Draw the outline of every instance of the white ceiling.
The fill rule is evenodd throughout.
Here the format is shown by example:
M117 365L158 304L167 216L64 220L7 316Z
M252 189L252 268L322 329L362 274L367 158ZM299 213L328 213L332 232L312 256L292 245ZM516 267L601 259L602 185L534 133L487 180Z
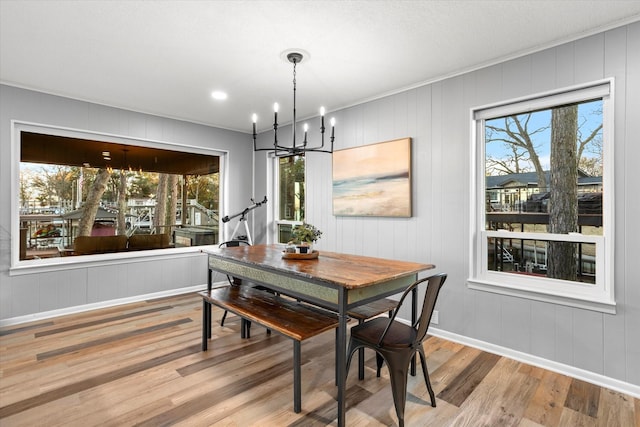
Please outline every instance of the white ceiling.
M324 105L329 112L381 96L511 58L640 19L640 1L587 0L489 1L480 0L450 1L120 1L0 0L0 79L2 83L138 111L247 132L251 131L251 113L259 114L259 130L271 127L273 101L281 103L280 123L292 120L292 65L281 56L284 51L298 48L310 53L297 68L298 119L317 115L319 106ZM209 94L218 88L229 94L227 101L214 101Z

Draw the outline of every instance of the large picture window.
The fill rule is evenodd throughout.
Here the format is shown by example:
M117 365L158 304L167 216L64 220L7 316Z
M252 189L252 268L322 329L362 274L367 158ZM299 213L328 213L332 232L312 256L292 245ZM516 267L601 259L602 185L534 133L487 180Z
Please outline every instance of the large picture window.
M612 161L612 128L611 83L607 81L474 110L475 195L473 203L475 210L471 287L607 311L614 310L612 263Z
M46 129L33 131L26 126L15 133L19 144L17 217L20 235L17 261L31 263L43 259L174 248L214 244L218 242L220 186L220 157L195 150L181 151L180 147L157 143L148 143L92 134L90 139L72 131L46 133Z

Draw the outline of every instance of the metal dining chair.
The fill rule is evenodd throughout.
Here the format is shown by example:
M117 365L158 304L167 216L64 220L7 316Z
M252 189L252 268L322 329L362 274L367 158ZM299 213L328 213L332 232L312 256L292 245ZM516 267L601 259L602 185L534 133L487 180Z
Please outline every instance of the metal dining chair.
M397 307L398 301L390 298L384 298L364 305L353 308L347 312L348 317L355 319L361 324L368 320L384 313L388 313L390 318L393 314L393 310ZM360 348L358 351L358 378L363 381L364 378L364 348Z
M403 293L390 319L379 317L352 327L351 332L348 352L347 373L354 353L361 348L369 348L376 351L377 374L379 378L383 363L387 364L389 372L396 413L398 418L400 427L404 427L404 412L406 400L407 377L411 360L419 352L424 377L431 401L432 408L436 406L435 396L429 378L423 346L439 292L448 275L442 273L416 281ZM426 290L420 315L413 325L407 325L395 320L398 313L407 296L417 287L424 283L428 284Z

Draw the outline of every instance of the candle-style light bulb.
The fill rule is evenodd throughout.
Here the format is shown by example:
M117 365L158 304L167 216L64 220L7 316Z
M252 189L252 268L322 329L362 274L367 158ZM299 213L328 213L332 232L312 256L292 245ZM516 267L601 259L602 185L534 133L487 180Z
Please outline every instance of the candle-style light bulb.
M253 134L255 140L256 132L257 114L256 115L255 112L252 116L253 128Z
M332 117L331 120L331 138L334 138L334 132L335 122L335 118Z
M276 103L274 103L274 127L277 127L277 119L279 107L279 105L276 101Z
M323 116L325 115L325 107L322 106L320 109L320 113L322 117Z

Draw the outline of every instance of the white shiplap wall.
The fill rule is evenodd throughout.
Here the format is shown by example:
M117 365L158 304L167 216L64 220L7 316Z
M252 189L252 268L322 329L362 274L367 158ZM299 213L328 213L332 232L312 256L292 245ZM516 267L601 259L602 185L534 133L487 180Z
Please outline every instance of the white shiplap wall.
M637 194L640 151L640 22L626 26L452 78L342 110L337 112L336 142L339 149L364 145L405 137L413 138L413 216L409 218L362 218L332 216L330 155L312 154L307 158L307 220L325 232L318 244L319 249L415 261L436 263L437 271L448 272L449 278L439 300L440 330L533 358L626 383L640 391L640 273L636 262L640 257L640 198ZM470 173L470 109L477 106L610 77L615 77L615 185L616 223L615 286L618 313L614 315L467 289L465 281L469 273Z

